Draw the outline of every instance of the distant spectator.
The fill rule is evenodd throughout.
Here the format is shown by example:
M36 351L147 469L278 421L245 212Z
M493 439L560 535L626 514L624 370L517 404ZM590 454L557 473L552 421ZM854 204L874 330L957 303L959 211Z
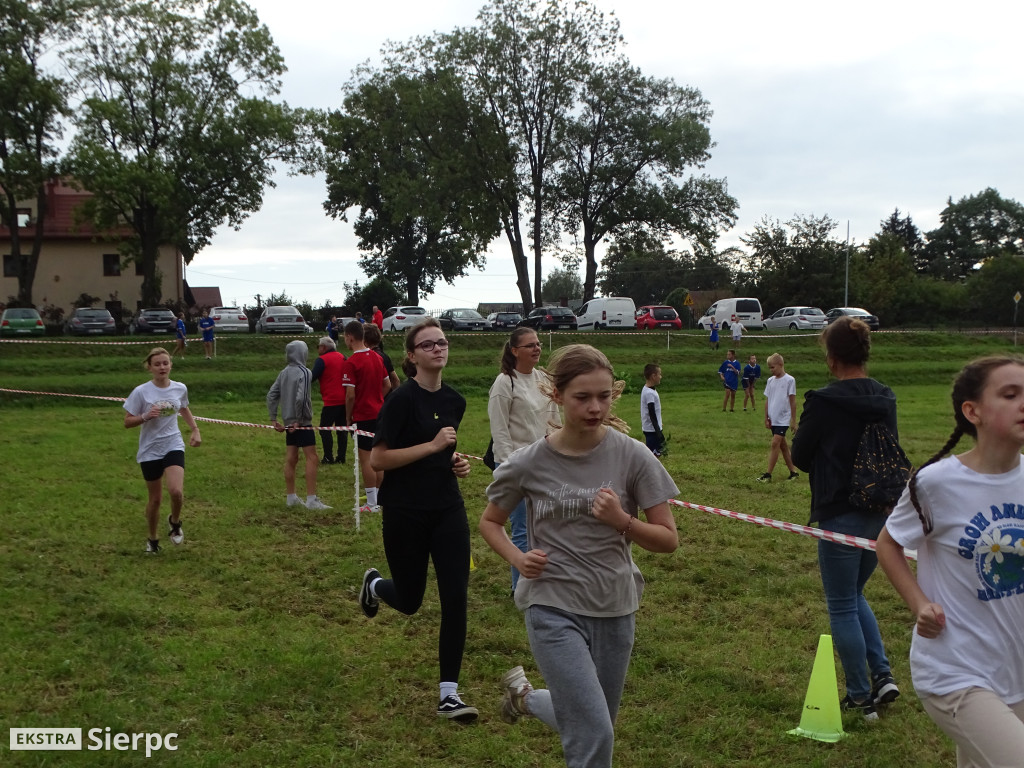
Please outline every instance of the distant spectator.
M202 332L202 339L206 356L206 359L211 359L213 352L214 333L215 321L209 317L209 309L203 309L201 318L198 323L199 327Z
M375 433L377 417L391 385L381 357L365 346L363 324L357 319L346 324L344 330L345 344L353 351L346 362L343 384L346 388L346 416L349 424L369 433ZM374 470L370 462L370 455L373 445L373 435L357 435L355 439L359 464L366 492L367 502L361 511L372 511L378 506L377 493L384 474Z
M395 390L401 383L400 377L397 374L393 362L388 354L384 351L382 335L380 331L373 323L364 325L364 343L368 348L372 349L380 355L384 364L390 383L390 390L389 394Z
M380 331L383 331L383 314L377 305L373 306L372 322L377 326Z
M346 357L337 351L335 342L328 336L320 338L318 345L318 357L312 369L312 381L318 381L323 405L319 423L320 427L347 426L345 403L346 397L343 379ZM323 451L322 464L345 464L348 432L322 429L320 435ZM337 433L338 452L336 456L334 450L334 433Z

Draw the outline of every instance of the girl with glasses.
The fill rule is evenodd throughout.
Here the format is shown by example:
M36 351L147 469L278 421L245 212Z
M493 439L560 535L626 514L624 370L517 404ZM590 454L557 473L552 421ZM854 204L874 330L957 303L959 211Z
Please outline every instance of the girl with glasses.
M374 470L385 472L378 496L383 509L383 543L392 578L384 579L374 567L365 571L359 604L367 618L376 616L381 600L405 615L414 615L422 604L428 572L428 561L433 561L441 606L441 619L439 643L440 693L437 715L460 722L476 720L478 710L462 702L457 690L467 631L467 599L470 558L469 526L457 479L469 476L470 462L455 454L457 432L466 409L466 400L442 381L442 372L448 360L448 343L436 319L429 317L407 331L405 341L406 358L402 366L409 379L386 400L378 416L370 459Z
M489 391L488 412L495 464L495 468L507 459L513 451L531 444L547 435L549 431L561 424L557 405L541 391L539 384L546 376L545 372L537 367L541 357L542 347L535 329L523 327L514 329L504 346L500 362L500 371ZM524 498L510 514L512 542L523 552L527 551L526 502ZM511 590L514 595L521 573L511 564Z

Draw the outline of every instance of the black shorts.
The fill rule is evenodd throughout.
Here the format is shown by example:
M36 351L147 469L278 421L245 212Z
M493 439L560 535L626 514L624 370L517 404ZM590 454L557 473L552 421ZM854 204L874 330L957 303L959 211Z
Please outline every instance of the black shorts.
M785 436L789 429L789 425L785 426L772 426L771 431L773 435Z
M372 433L376 433L377 423L376 419L364 420L357 422L355 426L358 430ZM366 451L372 450L374 436L356 435L356 441L359 449Z
M316 440L316 434L314 430L309 429L298 428L292 431L286 431L286 446L293 446L302 448L310 446L315 446Z
M163 475L166 467L175 466L185 467L185 455L183 450L176 450L168 453L162 458L139 463L144 479L148 482L159 480Z

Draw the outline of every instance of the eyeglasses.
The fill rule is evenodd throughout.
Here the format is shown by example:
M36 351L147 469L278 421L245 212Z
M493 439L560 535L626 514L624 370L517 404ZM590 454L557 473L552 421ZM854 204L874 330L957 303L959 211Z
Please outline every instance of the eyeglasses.
M542 349L542 344L536 342L534 343L519 345L512 348Z
M442 349L447 349L449 346L449 341L443 338L442 339L432 340L426 340L415 344L415 347L425 352L429 352L435 349L435 347Z

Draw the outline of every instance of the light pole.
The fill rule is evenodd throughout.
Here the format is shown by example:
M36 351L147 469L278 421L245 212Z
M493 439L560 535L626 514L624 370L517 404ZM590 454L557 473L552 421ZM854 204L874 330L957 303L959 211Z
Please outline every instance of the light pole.
M846 263L845 278L844 301L844 308L849 306L848 294L849 280L850 245L850 221L848 220L846 247Z

